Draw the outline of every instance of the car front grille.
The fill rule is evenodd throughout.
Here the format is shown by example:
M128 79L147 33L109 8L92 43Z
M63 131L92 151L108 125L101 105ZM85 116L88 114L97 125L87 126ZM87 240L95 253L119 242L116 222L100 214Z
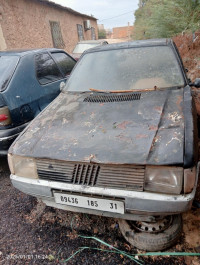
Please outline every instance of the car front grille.
M55 181L80 185L100 187L115 188L133 190L139 191L143 191L145 168L145 166L135 165L111 165L83 163L78 163L58 161L43 159L41 160L37 160L37 170L39 178L44 180Z
M97 180L100 168L100 166L93 164L92 165L88 164L76 164L75 163L74 168L72 179L73 184L79 184L84 185L93 186L96 184L96 180Z

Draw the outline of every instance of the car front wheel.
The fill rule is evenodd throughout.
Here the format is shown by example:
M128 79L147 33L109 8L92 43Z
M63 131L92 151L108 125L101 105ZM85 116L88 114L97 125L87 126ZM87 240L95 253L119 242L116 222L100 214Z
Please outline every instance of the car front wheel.
M148 251L159 251L168 248L174 244L177 240L181 234L182 230L182 220L181 215L173 215L169 216L163 217L154 222L150 223L151 222L133 221L119 219L118 221L121 232L127 241L136 248Z

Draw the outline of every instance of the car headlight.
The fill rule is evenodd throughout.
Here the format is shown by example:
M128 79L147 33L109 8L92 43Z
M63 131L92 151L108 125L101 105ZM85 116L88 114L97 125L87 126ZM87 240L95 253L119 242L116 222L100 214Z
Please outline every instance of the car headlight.
M23 177L30 178L34 178L34 179L38 178L36 164L35 159L32 158L19 156L8 154L8 162L11 173L18 176Z
M153 191L161 193L176 194L180 194L182 190L183 180L183 169L182 167L158 166L148 166L146 167L145 176L145 185L144 189L149 191Z

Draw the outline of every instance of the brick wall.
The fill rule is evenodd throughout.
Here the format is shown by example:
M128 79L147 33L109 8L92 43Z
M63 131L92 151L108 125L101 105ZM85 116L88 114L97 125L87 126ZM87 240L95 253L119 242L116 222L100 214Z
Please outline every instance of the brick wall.
M119 27L113 28L113 38L117 39L126 38L130 38L133 30L133 26L126 26L124 27Z
M53 47L53 43L52 38L50 25L49 21L56 21L60 23L62 35L65 44L65 48L64 48L67 52L71 53L74 47L78 41L77 24L81 24L84 28L83 21L89 19L81 15L76 15L68 11L58 8L51 6L45 2L41 2L37 0L0 0L0 27L3 31L0 31L0 49L4 49L6 44L6 49L19 49L40 48ZM95 28L96 37L98 38L97 28L97 24L95 19L90 19L91 22L91 26ZM85 40L91 39L91 30L86 31L84 30L84 36Z

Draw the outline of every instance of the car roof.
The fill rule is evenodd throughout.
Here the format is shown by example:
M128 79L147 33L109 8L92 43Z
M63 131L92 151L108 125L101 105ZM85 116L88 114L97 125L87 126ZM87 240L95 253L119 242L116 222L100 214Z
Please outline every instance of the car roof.
M125 42L118 43L106 45L98 46L85 51L84 54L88 53L92 53L98 51L103 51L114 50L118 49L140 47L157 46L163 45L167 46L168 45L172 45L173 41L170 39L150 39L146 40L141 40Z
M102 39L100 40L87 40L78 42L77 44L91 44L96 43L96 44L100 43L98 44L104 43L108 43L107 40Z
M44 48L40 49L20 49L12 50L0 51L0 56L16 56L16 55L21 57L31 54L45 52L56 52L60 51L64 52L65 51L61 49L51 48Z

